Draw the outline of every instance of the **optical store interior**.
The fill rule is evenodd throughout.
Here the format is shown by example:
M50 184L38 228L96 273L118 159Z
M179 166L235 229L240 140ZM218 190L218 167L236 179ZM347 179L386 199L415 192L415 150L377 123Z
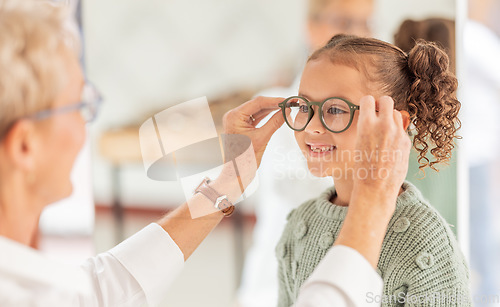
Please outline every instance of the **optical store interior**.
M73 192L71 196L48 206L40 218L38 239L32 245L47 257L76 266L90 257L108 250L185 202L188 196L181 177L165 180L150 175L141 145L141 127L157 114L177 105L196 99L207 99L216 132L223 133L223 114L258 96L286 97L296 95L301 74L308 58L318 46L318 37L340 33L360 33L404 47L420 38L434 41L445 49L450 57L450 69L458 78L457 96L462 106L459 116L462 127L448 163L438 166L438 172L429 168L419 171L418 154L412 149L407 178L442 216L452 231L469 266L472 296L500 296L500 223L500 170L500 52L500 0L429 0L411 1L389 0L189 0L100 1L94 0L67 0L73 12L82 40L81 64L86 77L100 92L103 101L96 119L88 125L85 144L78 156L71 174ZM289 153L299 148L293 137L286 145L272 140L267 150L273 152L280 161L263 161L253 188L236 207L233 215L223 219L189 258L160 306L255 307L276 306L278 299L278 267L276 248L286 223L285 217L303 201L317 197L321 192L307 168L298 167L303 158ZM185 113L170 117L169 125L182 136L186 129L199 129ZM209 151L206 160L195 157L187 163L195 169L211 168ZM500 306L500 302L478 302L475 306ZM289 129L286 123L280 129Z

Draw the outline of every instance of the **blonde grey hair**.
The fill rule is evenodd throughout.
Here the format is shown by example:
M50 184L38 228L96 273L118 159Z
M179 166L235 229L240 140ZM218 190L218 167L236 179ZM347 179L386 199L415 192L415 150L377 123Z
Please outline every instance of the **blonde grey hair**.
M69 26L69 7L56 5L47 1L35 0L0 0L0 139L1 141L9 129L17 120L41 110L50 108L56 97L64 85L66 72L60 55L62 46L68 47L77 54L80 48L79 39L74 27Z

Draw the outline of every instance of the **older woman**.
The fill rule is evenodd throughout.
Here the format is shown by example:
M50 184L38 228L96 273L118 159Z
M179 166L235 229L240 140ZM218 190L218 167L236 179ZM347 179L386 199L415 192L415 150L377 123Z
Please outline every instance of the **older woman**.
M67 16L64 10L40 1L21 0L11 1L0 0L0 306L72 306L76 305L101 306L137 306L158 304L188 257L225 215L229 215L228 207L218 207L211 215L191 220L187 202L157 222L151 224L116 247L89 260L81 268L67 268L49 261L28 247L36 231L40 214L48 204L68 196L71 192L70 171L85 138L85 123L95 118L99 100L98 92L85 80L77 59L79 41L64 25ZM360 272L353 275L363 277L366 282L356 285L340 281L341 276L312 276L310 282L306 284L302 303L318 306L323 298L327 305L333 302L352 303L363 298L351 296L363 290L379 293L382 282L373 269L380 251L384 231L396 204L369 202L371 195L361 195L351 206L364 214L346 217L344 235L336 242L344 245L332 249L330 262L318 267L322 272L339 271L338 266L349 267ZM282 99L260 97L246 103L225 115L225 133L245 135L251 139L258 165L268 142L274 132L284 122L280 113L275 114L267 124L260 128L255 128L261 119L274 110ZM410 148L404 132L396 130L398 123L392 120L378 118L373 108L366 108L366 117L372 119L359 126L360 137L373 139L373 144L383 144L373 132L391 128L391 133L381 134L392 139L407 153ZM202 186L189 203L214 208L213 193L224 192L229 201L235 201L242 191L230 189L234 178L224 169L220 177ZM398 174L405 171L405 163L395 161L393 176L386 179L385 183L399 179ZM369 241L364 234L367 225L377 230ZM254 176L255 170L249 169L239 174L245 176ZM345 291L344 287L357 288Z

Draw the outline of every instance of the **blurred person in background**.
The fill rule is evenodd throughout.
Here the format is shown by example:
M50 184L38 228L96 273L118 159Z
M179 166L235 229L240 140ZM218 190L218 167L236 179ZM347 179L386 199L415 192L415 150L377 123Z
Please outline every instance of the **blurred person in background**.
M464 79L462 83L462 92L463 112L462 116L464 143L465 152L469 166L470 220L470 258L474 293L480 297L500 295L500 238L493 221L498 220L500 213L498 203L494 201L494 189L498 190L498 177L494 176L494 164L499 161L500 151L500 125L498 119L500 112L500 41L499 34L494 32L493 28L500 15L500 0L469 0L469 14L464 30Z
M454 74L456 70L455 53L455 23L453 20L444 18L426 18L428 19L418 20L407 19L403 21L394 36L394 44L407 53L413 48L419 38L420 39L436 43L446 51L450 60L450 69Z
M259 187L253 199L257 221L254 229L252 245L246 256L243 271L241 283L237 296L238 304L243 307L257 307L275 306L278 296L278 279L277 274L278 266L275 254L275 248L286 223L286 218L290 211L305 201L316 196L332 185L331 179L315 177L308 171L306 161L295 141L293 131L284 126L276 131L268 145L259 170ZM333 35L341 33L354 34L361 36L370 36L374 4L374 0L307 0L308 11L306 23L307 43L307 51L308 55L325 44ZM285 97L297 95L299 86L300 74L290 87L270 88L259 93L259 95ZM305 59L296 59L305 63Z

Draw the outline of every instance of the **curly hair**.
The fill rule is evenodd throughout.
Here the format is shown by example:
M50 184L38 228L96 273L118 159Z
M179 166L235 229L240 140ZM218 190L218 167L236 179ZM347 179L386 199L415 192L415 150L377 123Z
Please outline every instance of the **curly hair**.
M350 66L364 73L369 81L375 85L380 94L389 95L394 99L396 109L408 111L412 127L415 132L413 140L413 146L419 154L418 160L421 170L428 166L432 169L437 171L435 164L449 162L454 146L454 138L461 138L456 134L461 125L458 114L461 105L455 96L458 84L457 79L449 69L449 59L445 51L434 43L419 40L408 54L392 44L372 38L363 38L351 35L340 34L335 36L323 47L314 52L307 61L315 60L326 55L333 63ZM435 157L431 162L427 156L428 151Z

